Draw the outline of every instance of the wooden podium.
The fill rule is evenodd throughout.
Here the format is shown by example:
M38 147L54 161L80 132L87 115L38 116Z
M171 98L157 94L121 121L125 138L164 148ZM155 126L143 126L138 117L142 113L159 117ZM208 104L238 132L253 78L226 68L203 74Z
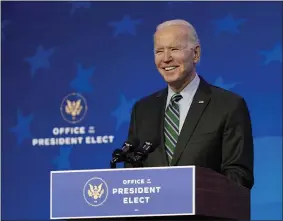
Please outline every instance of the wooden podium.
M78 215L71 217L66 216L60 217L66 219L70 218L77 220L156 220L250 220L250 190L242 186L236 184L224 176L209 169L192 166L191 167L145 168L104 170L98 170L84 171L90 173L87 177L97 177L98 173L102 178L105 172L109 174L103 179L110 183L115 181L119 177L122 181L123 177L141 177L149 173L148 177L155 177L155 183L164 184L163 189L165 198L160 198L161 200L149 204L148 210L152 214L141 213L136 216L132 215L132 212L125 210L124 207L115 201L111 201L109 192L108 202L112 205L104 208L93 207L92 215L80 216ZM51 178L54 182L51 181L51 196L57 195L55 198L61 197L60 188L53 185L60 185L64 186L64 181L69 182L78 178L76 176L65 178L60 178L60 172L51 172ZM188 211L192 208L192 212L187 215L181 214L159 214L163 206L165 211L169 210L168 204L170 204L170 200L174 201L175 208L182 207L186 208L186 202ZM180 197L180 201L171 197L179 194L181 196L188 194L192 199L186 199L186 197ZM191 195L185 191L186 185L193 190ZM115 203L117 207L121 206L121 211L124 209L124 215L120 210L114 211ZM54 204L53 201L53 211L57 207L69 205ZM70 205L69 208L74 210L78 208L76 205ZM182 168L192 169L192 175ZM55 173L61 181L56 183ZM75 171L74 174L77 173L81 174L83 171ZM187 185L180 181L186 179ZM108 213L105 217L100 215ZM172 188L170 181L175 186ZM62 171L62 177L66 173ZM192 202L192 206L190 206L188 202ZM79 210L76 214L82 214ZM165 179L164 174L168 175ZM192 178L185 178L186 174L188 177ZM68 207L65 212L68 213ZM111 172L113 175L108 176ZM113 209L113 213L109 210ZM169 183L164 183L168 180ZM81 192L81 189L76 190ZM167 193L168 198L165 197ZM52 190L56 189L53 193ZM56 217L52 219L58 219ZM81 204L79 207L82 208ZM139 173L142 175L137 175Z

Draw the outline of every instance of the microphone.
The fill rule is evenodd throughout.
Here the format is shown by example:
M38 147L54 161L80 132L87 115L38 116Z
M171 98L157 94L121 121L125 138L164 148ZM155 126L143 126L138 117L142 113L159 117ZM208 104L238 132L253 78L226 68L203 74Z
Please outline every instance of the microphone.
M120 162L126 161L127 159L127 153L129 153L133 152L135 148L139 145L139 140L137 139L133 139L129 141L126 141L123 145L121 149L115 149L112 154L112 159L110 163L113 164Z
M142 162L147 159L149 154L155 150L159 144L159 140L157 139L152 140L154 141L147 141L143 144L142 148L137 149L134 153L135 157L134 158L134 162L135 166L139 167L143 166Z

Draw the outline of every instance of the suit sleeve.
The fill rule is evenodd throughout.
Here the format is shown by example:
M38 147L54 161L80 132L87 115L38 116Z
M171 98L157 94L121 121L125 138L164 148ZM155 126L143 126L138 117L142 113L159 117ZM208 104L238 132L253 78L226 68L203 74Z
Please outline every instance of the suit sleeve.
M132 109L130 121L128 133L128 140L134 140L132 139L136 138L137 133L136 132L136 114L137 102L133 107ZM131 168L134 167L130 164L125 162L124 164L124 168ZM131 153L130 155L132 155Z
M254 182L253 166L254 160L254 152L252 130L251 121L249 111L246 103L244 99L240 99L229 114L225 126L223 138L222 153L222 173L237 184L244 186L249 189L253 188Z

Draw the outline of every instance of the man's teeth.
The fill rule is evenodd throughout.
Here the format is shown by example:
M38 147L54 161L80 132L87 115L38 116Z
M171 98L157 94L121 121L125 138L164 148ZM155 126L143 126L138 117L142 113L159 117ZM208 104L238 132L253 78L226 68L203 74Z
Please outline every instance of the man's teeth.
M175 69L177 67L166 67L165 70L168 71Z

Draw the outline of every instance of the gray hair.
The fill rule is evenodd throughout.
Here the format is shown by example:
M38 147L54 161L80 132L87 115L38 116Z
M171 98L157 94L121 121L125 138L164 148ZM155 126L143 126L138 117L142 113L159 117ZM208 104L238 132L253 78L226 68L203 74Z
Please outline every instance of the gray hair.
M190 33L189 34L190 39L194 46L200 45L200 41L198 37L198 35L195 29L192 24L184 20L178 19L174 19L176 20L172 20L166 21L162 23L157 26L156 31L157 31L165 27L172 26L183 26L188 29Z

